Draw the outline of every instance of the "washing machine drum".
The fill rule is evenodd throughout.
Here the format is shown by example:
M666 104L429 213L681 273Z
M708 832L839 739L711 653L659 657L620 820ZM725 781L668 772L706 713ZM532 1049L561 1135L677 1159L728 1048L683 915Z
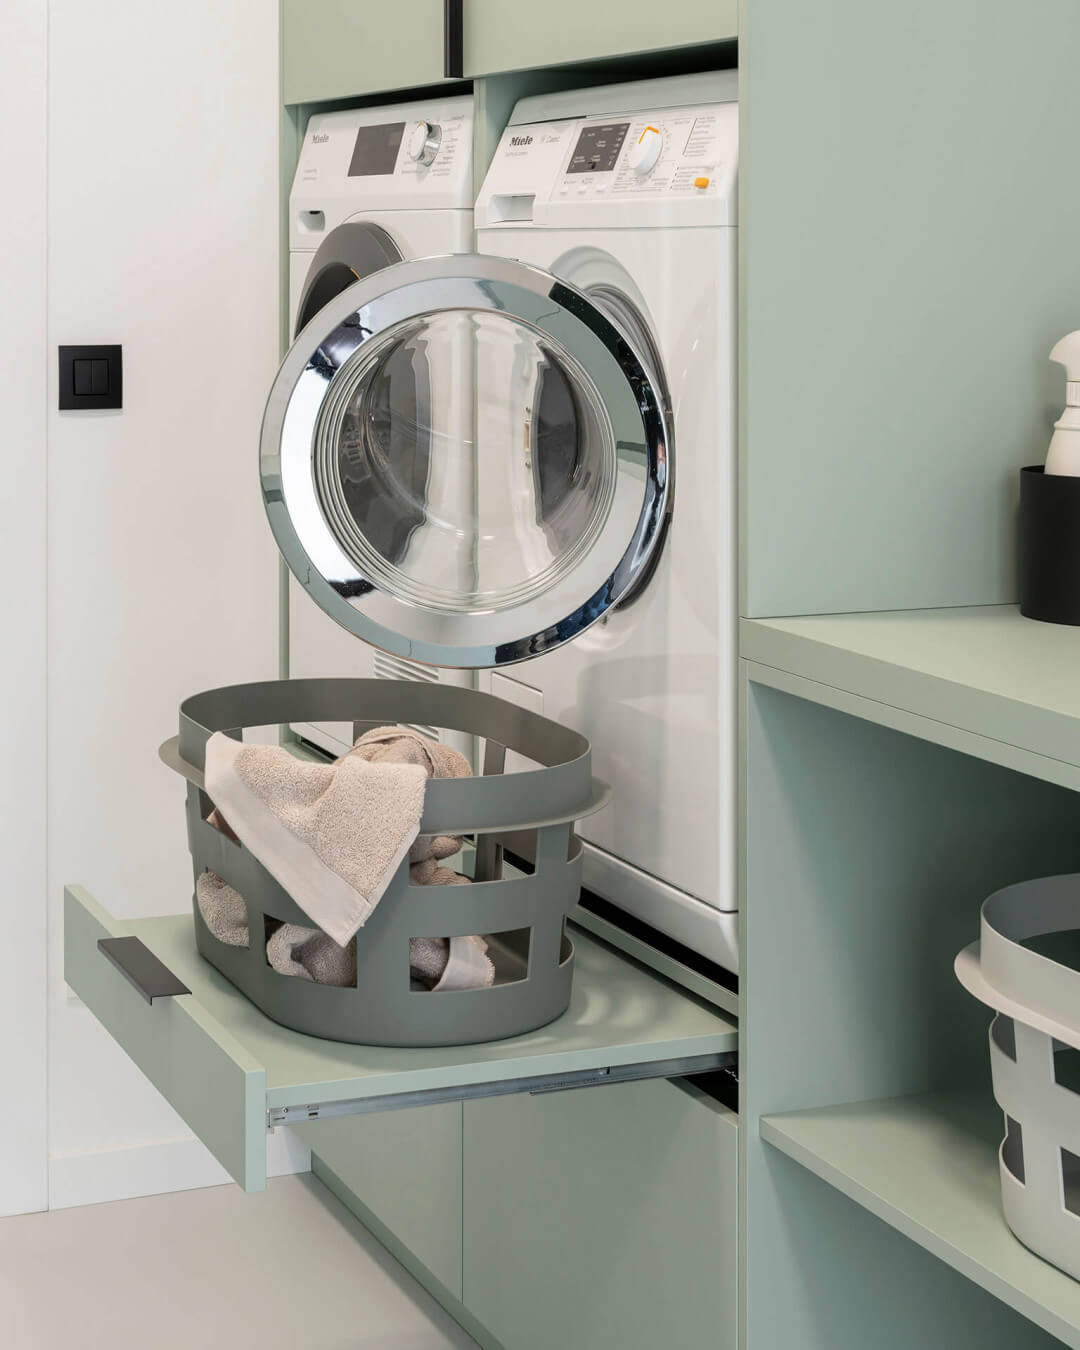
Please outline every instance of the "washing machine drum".
M535 267L477 254L396 263L353 285L320 308L292 345L271 392L261 432L261 478L267 513L280 550L300 583L326 612L356 635L387 651L437 665L480 669L525 660L568 642L630 595L650 572L662 540L671 496L671 453L662 390L653 359L602 302Z

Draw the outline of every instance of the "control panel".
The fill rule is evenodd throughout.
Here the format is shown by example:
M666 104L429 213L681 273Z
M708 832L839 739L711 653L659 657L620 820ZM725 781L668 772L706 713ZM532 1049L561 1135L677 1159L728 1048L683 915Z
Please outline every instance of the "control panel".
M514 123L505 130L476 204L476 227L522 224L630 227L637 225L736 225L735 191L738 151L738 103L732 101L655 109Z
M471 146L462 142L465 136L471 136L471 127L463 116L453 116L441 121L424 118L356 124L355 117L315 116L309 125L296 178L296 184L324 181L336 175L351 178L390 177L439 180L451 177L459 157L470 154Z
M331 225L356 210L469 208L472 204L472 100L469 96L382 107L313 114L305 130L291 196L293 246L307 247L307 235L318 233L320 216Z
M678 195L693 196L724 191L735 165L735 103L666 110L655 114L644 113L621 119L586 120L581 123L555 191L561 196L646 195Z

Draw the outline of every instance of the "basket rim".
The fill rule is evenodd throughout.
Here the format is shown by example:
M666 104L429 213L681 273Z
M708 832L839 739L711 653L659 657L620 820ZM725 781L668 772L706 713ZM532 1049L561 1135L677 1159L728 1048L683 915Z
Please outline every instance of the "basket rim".
M954 964L955 974L965 989L983 1004L1057 1039L1075 1049L1080 1049L1080 973L1023 945L1027 939L1080 928L1080 872L1028 880L999 889L986 899L981 907L980 938L958 954Z
M577 821L601 809L610 800L611 788L591 774L591 747L588 738L558 722L483 691L394 680L337 678L265 681L225 686L188 696L180 705L179 734L163 743L158 753L165 765L204 790L205 748L210 736L220 731L241 740L244 728L296 722L376 720L442 726L493 739L542 765L506 775L479 775L467 778L428 781L420 833L487 833L509 829L531 829Z

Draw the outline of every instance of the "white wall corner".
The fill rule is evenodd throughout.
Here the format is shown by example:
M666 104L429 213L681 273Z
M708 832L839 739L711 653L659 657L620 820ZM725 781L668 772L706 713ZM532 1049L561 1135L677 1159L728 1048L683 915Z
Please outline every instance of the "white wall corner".
M11 130L0 147L0 177L8 185L7 208L0 212L0 399L3 415L0 457L5 499L17 507L5 514L4 543L7 558L18 561L0 576L0 608L8 645L0 666L0 706L4 707L6 768L0 779L0 919L9 938L0 949L0 1060L4 1075L0 1124L0 1216L37 1210L47 1207L47 1097L46 1074L47 997L46 812L47 553L46 438L47 413L46 260L47 0L6 0L0 8L0 120Z

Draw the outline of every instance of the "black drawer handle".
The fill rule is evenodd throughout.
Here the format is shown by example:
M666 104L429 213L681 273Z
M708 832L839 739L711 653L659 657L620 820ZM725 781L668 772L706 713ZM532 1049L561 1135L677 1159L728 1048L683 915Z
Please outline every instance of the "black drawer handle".
M444 0L444 75L448 78L463 78L463 0Z
M124 976L147 1002L152 1004L155 998L162 998L191 993L190 989L181 982L153 953L139 938L131 936L98 940L98 948L103 954Z

